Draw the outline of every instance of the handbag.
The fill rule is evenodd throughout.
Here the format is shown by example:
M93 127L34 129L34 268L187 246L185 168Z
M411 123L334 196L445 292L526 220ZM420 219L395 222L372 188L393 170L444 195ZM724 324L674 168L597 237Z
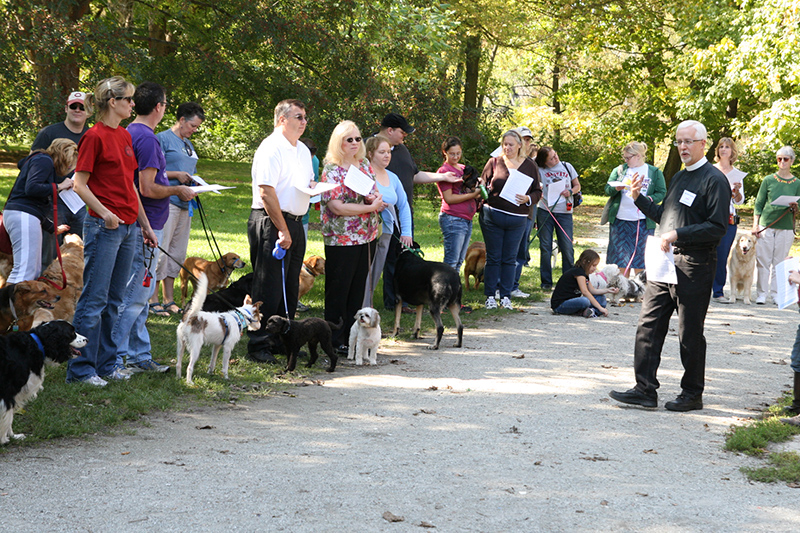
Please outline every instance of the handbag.
M13 250L11 242L10 237L5 226L3 222L3 216L0 212L0 252L10 255L12 255Z
M609 215L611 206L613 201L613 197L609 197L603 209L600 221L600 224L603 225L607 224L609 221Z

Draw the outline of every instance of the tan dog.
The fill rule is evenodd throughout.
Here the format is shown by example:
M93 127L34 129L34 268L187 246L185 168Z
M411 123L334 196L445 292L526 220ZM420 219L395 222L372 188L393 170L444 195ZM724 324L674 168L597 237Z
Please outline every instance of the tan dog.
M180 273L182 302L185 303L187 298L188 284L190 280L195 290L196 290L198 280L201 274L206 274L208 281L208 291L215 291L226 287L230 276L234 269L246 267L246 263L241 260L240 256L234 253L226 253L218 261L211 262L198 257L188 257L185 261Z
M325 274L325 259L317 255L313 255L305 260L299 274L299 283L298 300L302 298L305 294L309 292L312 287L317 276Z
M484 242L476 241L469 245L464 262L464 275L466 290L470 289L469 277L472 276L475 280L474 288L477 289L479 285L483 280L486 260L486 248Z
M60 297L57 290L50 284L40 281L25 281L18 283L8 284L0 290L0 334L5 334L11 332L12 326L23 320L31 318L34 312L39 308L52 309Z
M730 296L729 303L735 303L737 298L737 293L741 293L745 304L749 305L756 261L756 252L757 238L750 233L738 236L730 253L727 266L730 286Z
M13 258L11 255L0 252L0 288L4 287L13 267Z

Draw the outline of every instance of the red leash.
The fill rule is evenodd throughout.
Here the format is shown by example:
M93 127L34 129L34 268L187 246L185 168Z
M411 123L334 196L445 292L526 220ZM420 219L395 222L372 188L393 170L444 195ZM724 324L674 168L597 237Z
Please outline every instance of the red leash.
M40 276L37 280L49 283L55 288L60 291L65 289L67 284L67 280L65 271L63 267L62 257L58 240L57 227L58 229L57 203L58 195L55 180L52 184L53 190L53 212L54 234L58 261L61 268L62 282L62 286L60 287L53 281L42 276Z

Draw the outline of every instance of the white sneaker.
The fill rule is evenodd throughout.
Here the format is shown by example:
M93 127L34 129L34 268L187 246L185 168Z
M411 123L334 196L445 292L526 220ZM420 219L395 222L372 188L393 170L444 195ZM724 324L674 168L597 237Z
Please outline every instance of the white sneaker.
M498 290L496 290L494 298L497 300L500 300L500 291Z
M713 297L712 300L713 302L721 304L729 304L730 300L723 295L724 296Z
M486 301L485 306L487 310L492 310L497 309L497 302L494 296L489 296Z
M510 294L511 297L516 298L527 298L531 295L530 294L524 292L519 289L514 289Z
M756 300L756 304L760 305L764 305L766 302L766 294L762 295L759 295Z
M513 310L513 307L511 301L508 297L503 297L500 302L500 306L501 306L505 309L509 310Z
M84 383L90 384L94 386L101 387L103 387L107 385L107 381L103 379L96 375L94 375L82 381Z

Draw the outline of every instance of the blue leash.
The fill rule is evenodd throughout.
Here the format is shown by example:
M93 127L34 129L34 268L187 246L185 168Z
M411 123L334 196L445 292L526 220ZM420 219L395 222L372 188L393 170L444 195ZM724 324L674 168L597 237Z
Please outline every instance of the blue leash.
M288 307L286 295L285 270L285 260L286 250L281 247L276 240L275 246L272 252L274 258L281 261L282 277L282 287L285 311L287 320L290 320L288 312ZM287 332L290 326L291 325L287 326Z

